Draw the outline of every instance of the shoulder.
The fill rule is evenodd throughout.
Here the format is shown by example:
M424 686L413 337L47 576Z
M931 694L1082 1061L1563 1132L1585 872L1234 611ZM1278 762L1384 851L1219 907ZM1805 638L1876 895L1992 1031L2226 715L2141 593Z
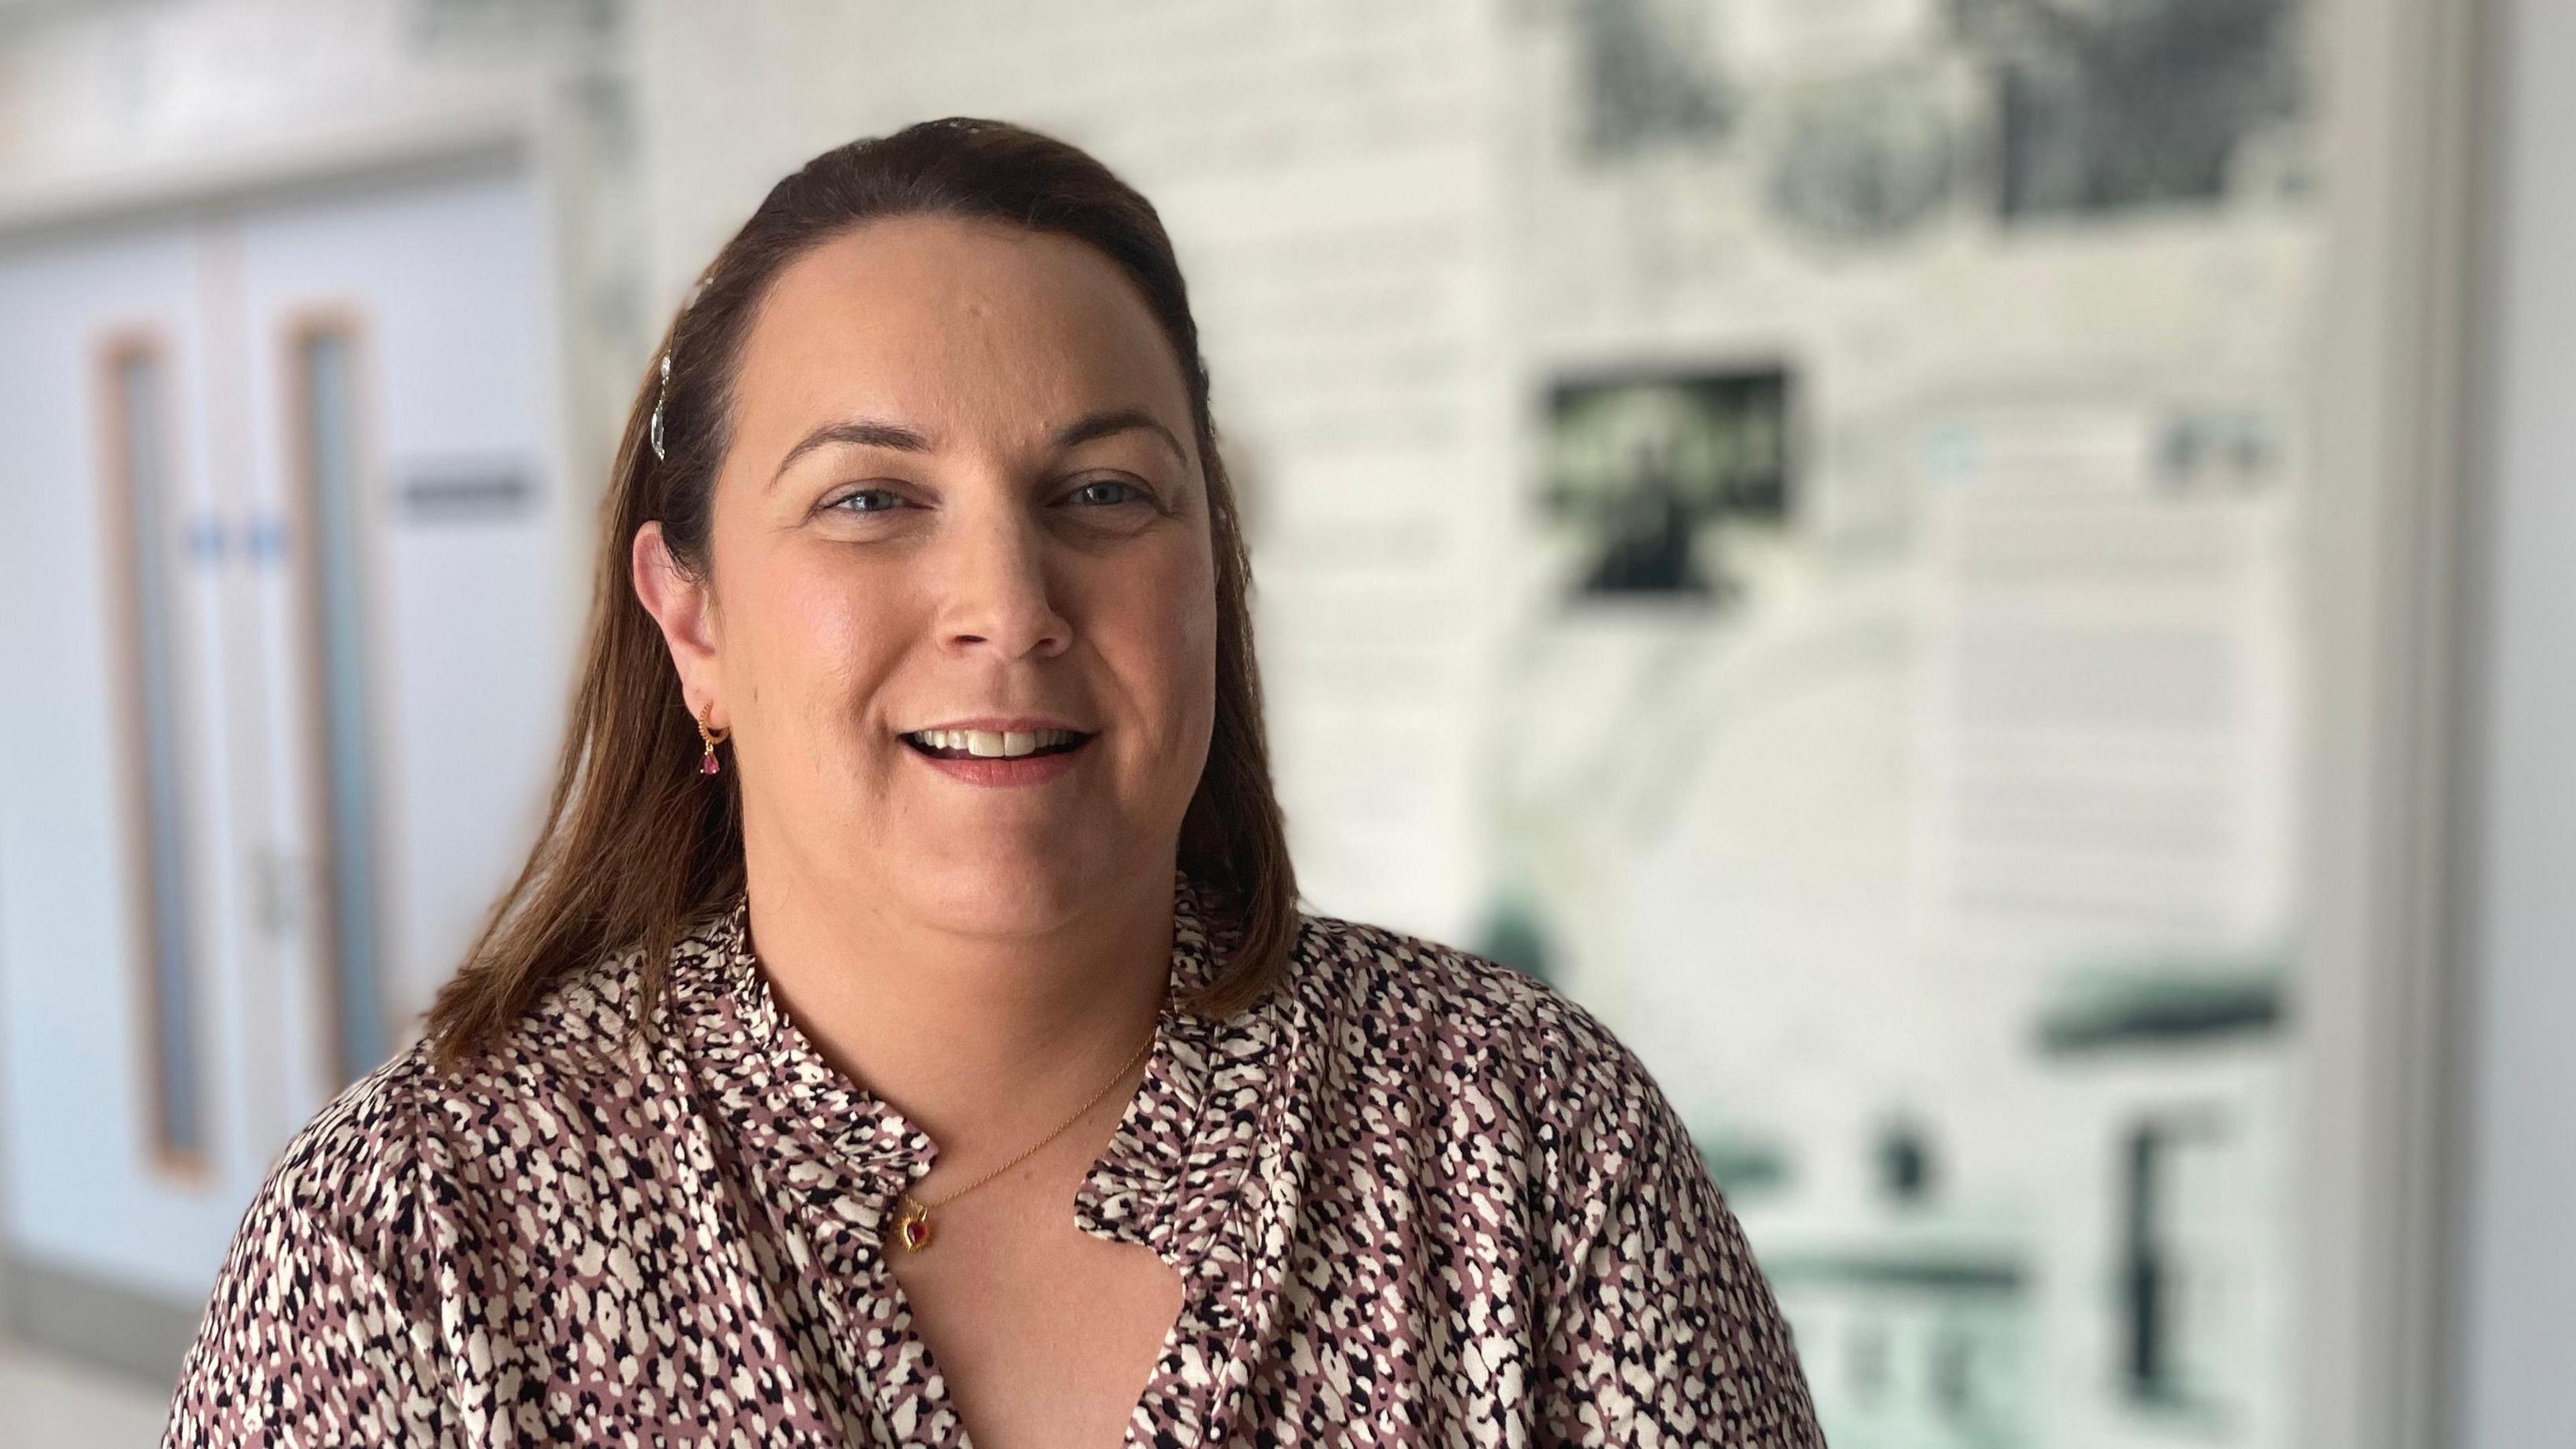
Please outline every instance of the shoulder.
M413 1044L336 1095L289 1141L261 1193L272 1211L290 1211L326 1234L369 1256L396 1263L417 1249L429 1228L426 1205L457 1206L457 1188L485 1175L496 1154L507 1157L544 1141L578 1149L568 1125L598 1116L583 1104L602 1099L631 1103L644 1056L626 1028L636 1003L640 952L608 955L553 985L510 1029L453 1063L441 1063L425 1040Z
M1535 977L1458 947L1385 927L1323 915L1303 914L1299 947L1303 963L1295 985L1309 1011L1362 1028L1370 1043L1452 1071L1488 1071L1547 1080L1589 1097L1601 1089L1635 1090L1653 1085L1634 1055L1592 1011Z
M1383 1081L1409 1083L1469 1102L1495 1126L1521 1128L1550 1156L1577 1152L1597 1166L1618 1170L1651 1130L1678 1130L1663 1092L1643 1063L1592 1011L1532 976L1464 949L1377 925L1309 913L1301 919L1300 968L1294 980L1302 1008L1356 1047L1358 1070Z
M253 1198L227 1251L174 1387L164 1445L327 1442L448 1443L441 1433L450 1401L438 1348L441 1291L423 1134L431 1073L424 1053L415 1046L342 1090L292 1138Z
M243 1443L309 1427L302 1415L360 1416L369 1421L369 1439L395 1443L386 1407L429 1402L417 1389L429 1382L406 1355L416 1331L436 1323L433 1278L424 1265L418 1090L427 1065L416 1050L404 1052L339 1093L291 1139L253 1197L226 1253L176 1384L164 1444ZM355 1392L361 1382L401 1387L394 1395Z
M416 1046L401 1053L341 1091L289 1140L256 1197L244 1231L258 1225L281 1238L314 1235L379 1261L399 1262L417 1229L424 1101L433 1075L423 1051Z

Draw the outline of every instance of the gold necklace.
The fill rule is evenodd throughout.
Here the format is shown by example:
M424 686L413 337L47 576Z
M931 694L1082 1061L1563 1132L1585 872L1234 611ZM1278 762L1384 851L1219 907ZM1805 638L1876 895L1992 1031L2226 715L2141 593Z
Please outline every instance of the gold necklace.
M1159 1026L1094 1095L1046 1136L1015 1157L972 1182L936 1200L924 1202L907 1193L901 1195L894 1223L896 1241L909 1253L926 1249L932 1242L931 1210L948 1204L1003 1175L1054 1141L1095 1107L1151 1049L1159 1033Z

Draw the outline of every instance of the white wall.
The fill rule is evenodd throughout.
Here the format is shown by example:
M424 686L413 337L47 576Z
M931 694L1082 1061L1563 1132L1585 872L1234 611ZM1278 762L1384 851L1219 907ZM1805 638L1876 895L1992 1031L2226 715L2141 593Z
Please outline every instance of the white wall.
M2576 165L2576 9L2562 0L2496 0L2491 7L2491 156L2484 336L2480 339L2486 504L2469 566L2483 589L2486 615L2477 673L2480 885L2472 901L2477 999L2465 1046L2472 1126L2466 1143L2464 1367L2457 1444L2489 1449L2568 1443L2576 1417L2576 1149L2576 821Z
M1511 517L1510 384L1499 329L1499 7L1480 0L1391 5L1365 0L1214 6L968 0L935 6L777 0L752 9L652 0L636 8L637 128L654 329L775 179L826 148L947 113L999 117L1040 128L1090 150L1154 202L1188 275L1228 464L1250 517L1264 685L1276 768L1302 891L1319 909L1455 940L1469 932L1483 867L1475 806L1477 714L1498 620L1489 606L1496 532Z

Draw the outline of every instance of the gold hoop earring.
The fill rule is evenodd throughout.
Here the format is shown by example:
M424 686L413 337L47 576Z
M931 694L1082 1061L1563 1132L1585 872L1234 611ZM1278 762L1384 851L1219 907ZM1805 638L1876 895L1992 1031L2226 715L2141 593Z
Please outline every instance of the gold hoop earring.
M711 732L706 720L706 715L711 712L711 704L708 710L694 718L703 743L703 754L697 770L700 775L713 775L719 773L721 767L715 751L716 745L730 738L730 728L720 732Z

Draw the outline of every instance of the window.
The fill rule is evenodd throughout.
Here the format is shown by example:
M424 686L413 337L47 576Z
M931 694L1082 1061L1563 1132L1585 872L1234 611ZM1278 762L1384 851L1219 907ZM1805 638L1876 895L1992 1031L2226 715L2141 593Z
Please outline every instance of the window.
M375 737L368 666L372 569L356 413L358 350L354 325L333 320L300 324L291 334L289 379L294 436L293 506L299 517L306 694L312 773L306 798L315 801L313 837L320 873L318 928L328 1038L326 1062L341 1085L380 1064L391 1050L383 989L382 896L377 824Z
M171 436L168 366L161 347L146 338L114 341L105 351L104 515L107 521L112 645L122 698L130 874L140 978L149 1138L163 1166L188 1173L202 1168L208 1145L198 1035L189 826L177 669L180 597L175 522L180 510Z

